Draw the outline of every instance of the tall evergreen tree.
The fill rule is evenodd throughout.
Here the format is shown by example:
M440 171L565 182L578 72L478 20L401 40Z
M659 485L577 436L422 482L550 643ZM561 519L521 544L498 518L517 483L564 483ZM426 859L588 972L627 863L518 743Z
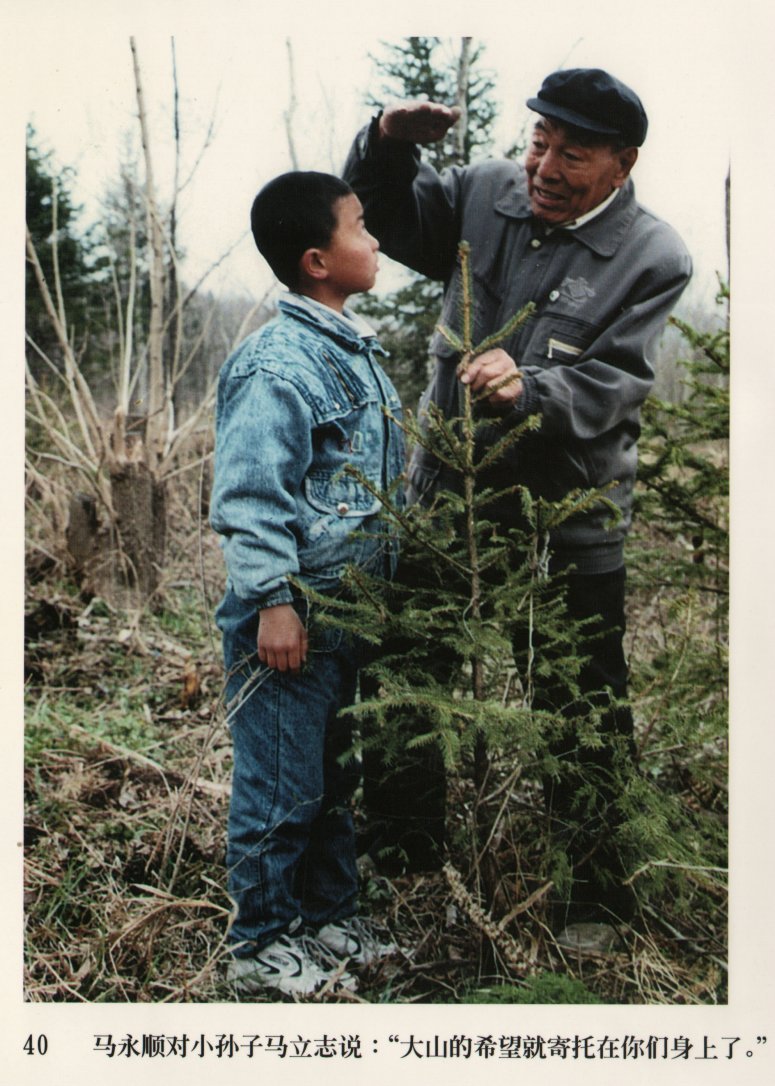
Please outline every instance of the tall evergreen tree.
M378 109L392 99L424 99L454 106L458 100L458 47L453 40L445 41L436 37L410 37L396 44L385 44L386 54L385 58L373 58L383 80L376 93L368 95L367 104ZM440 140L423 149L424 159L439 171L452 164L464 165L489 152L492 146L492 130L498 111L492 95L495 89L493 73L481 67L484 45L475 45L468 56L465 102L467 121L461 150L458 133L454 127Z

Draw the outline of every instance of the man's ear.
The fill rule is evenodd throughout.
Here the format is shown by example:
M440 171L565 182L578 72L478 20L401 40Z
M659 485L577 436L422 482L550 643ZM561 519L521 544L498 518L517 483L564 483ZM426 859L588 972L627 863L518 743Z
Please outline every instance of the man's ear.
M322 280L328 277L328 270L323 251L318 248L310 248L303 253L299 262L299 267L301 274L312 280Z
M619 163L619 170L617 180L619 188L625 182L637 160L638 156L638 148L633 146L625 148L616 153Z

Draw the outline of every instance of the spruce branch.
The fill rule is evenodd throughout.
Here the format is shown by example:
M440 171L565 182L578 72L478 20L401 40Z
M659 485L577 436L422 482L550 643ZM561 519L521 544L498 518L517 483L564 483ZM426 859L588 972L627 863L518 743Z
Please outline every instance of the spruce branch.
M372 496L378 500L388 514L404 531L411 538L416 540L447 564L452 566L464 575L468 575L470 571L452 555L448 552L436 546L430 538L421 531L421 525L415 522L410 514L404 511L382 490L352 464L346 464L343 470L346 474L356 478Z
M456 333L443 324L437 324L436 329L447 341L455 350L461 353L465 350L465 346L463 340L460 339Z
M473 351L472 357L475 357L495 347L502 341L510 336L524 324L535 311L536 307L531 301L516 314L500 329L480 342Z
M502 459L505 453L514 445L520 441L526 433L538 431L541 425L541 415L530 415L519 424L508 431L477 461L477 472L484 471Z
M445 416L436 404L428 403L425 414L431 424L426 431L410 416L409 421L397 420L390 413L386 413L401 429L412 445L418 445L432 455L436 459L454 472L460 471L463 465L460 440L451 427L446 424ZM440 447L443 442L444 448Z

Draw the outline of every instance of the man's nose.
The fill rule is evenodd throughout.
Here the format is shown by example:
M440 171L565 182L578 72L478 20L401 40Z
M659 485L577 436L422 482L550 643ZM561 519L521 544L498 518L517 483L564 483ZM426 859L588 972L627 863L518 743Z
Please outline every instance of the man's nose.
M560 170L560 160L558 155L550 149L547 149L540 159L538 166L537 173L540 179L546 181L555 180L559 180L561 175Z

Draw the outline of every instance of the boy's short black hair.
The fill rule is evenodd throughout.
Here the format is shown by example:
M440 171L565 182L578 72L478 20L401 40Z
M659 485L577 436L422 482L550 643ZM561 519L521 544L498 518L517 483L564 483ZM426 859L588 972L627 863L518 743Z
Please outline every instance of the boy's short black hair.
M329 244L337 223L334 207L335 201L352 194L353 189L344 181L333 175L312 171L293 171L278 176L264 186L255 198L251 210L251 227L256 246L278 279L293 291L298 285L299 259L308 248L324 248Z

